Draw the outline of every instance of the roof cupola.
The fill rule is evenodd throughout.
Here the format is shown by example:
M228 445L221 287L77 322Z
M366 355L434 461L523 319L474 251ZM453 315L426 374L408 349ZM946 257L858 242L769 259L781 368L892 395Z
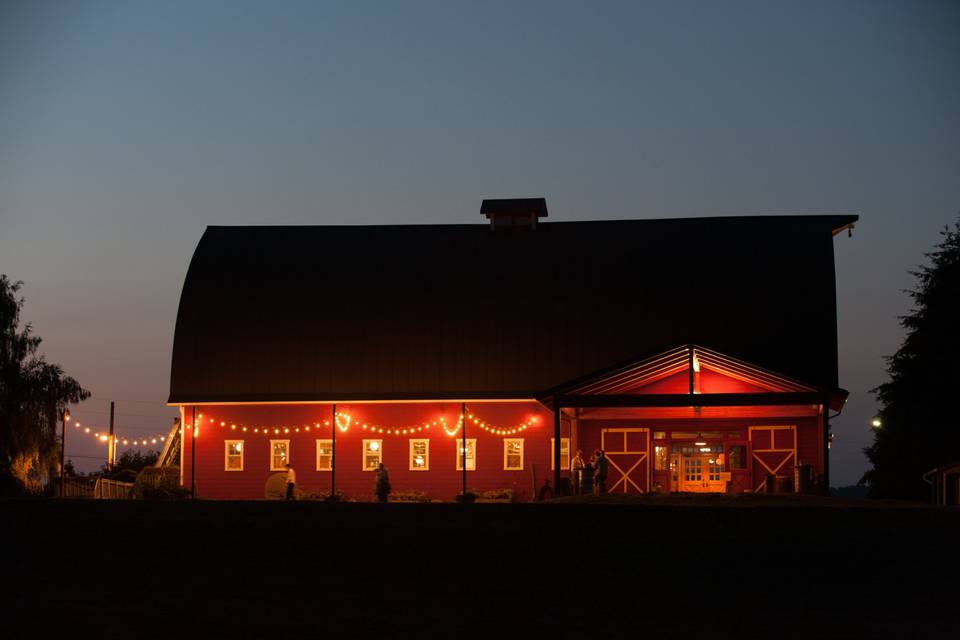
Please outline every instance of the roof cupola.
M500 229L529 230L535 229L539 218L548 216L545 198L515 198L513 199L486 199L482 201L481 214L487 217L491 225L491 229Z

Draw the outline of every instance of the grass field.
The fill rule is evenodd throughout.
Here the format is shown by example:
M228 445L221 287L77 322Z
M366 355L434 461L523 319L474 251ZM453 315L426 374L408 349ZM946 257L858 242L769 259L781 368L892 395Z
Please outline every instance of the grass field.
M156 637L201 638L361 637L404 638L467 636L561 638L688 636L709 638L960 637L960 510L810 498L610 499L580 502L502 505L222 502L9 501L1 503L4 530L3 637Z

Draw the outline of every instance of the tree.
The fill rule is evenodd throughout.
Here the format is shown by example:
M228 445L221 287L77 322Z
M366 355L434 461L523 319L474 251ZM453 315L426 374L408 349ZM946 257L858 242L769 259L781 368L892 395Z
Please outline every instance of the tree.
M894 355L886 358L889 380L873 390L880 402L879 427L875 427L873 444L863 450L874 467L860 480L870 486L870 497L922 499L930 496L930 486L922 480L922 474L945 463L960 460L960 420L953 399L960 385L960 246L960 217L952 229L948 226L941 234L943 239L927 257L930 263L912 274L918 279L916 288L908 292L914 302L914 309L900 320L907 333L903 343Z
M105 464L101 468L101 474L107 477L115 479L132 479L136 477L137 473L145 467L155 465L159 457L160 452L155 450L147 451L144 455L140 451L128 450L121 454L115 463L112 470L109 472Z
M73 378L66 376L59 365L47 363L43 355L37 353L42 339L33 335L30 323L20 329L20 314L25 300L17 295L22 282L11 282L6 275L0 275L0 478L5 486L36 493L40 491L59 461L60 448L57 427L66 406L87 399L90 394Z

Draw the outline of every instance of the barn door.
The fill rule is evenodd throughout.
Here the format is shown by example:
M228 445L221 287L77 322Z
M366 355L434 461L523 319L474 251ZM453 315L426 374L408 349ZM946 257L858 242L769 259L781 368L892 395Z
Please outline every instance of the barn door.
M650 478L650 433L648 428L610 428L601 430L601 447L605 452L609 466L607 484L608 492L637 493L644 493L649 490Z
M794 467L796 463L797 435L795 426L752 426L748 428L751 453L751 463L753 491L760 492L765 490L766 476L772 475L780 479L793 478Z

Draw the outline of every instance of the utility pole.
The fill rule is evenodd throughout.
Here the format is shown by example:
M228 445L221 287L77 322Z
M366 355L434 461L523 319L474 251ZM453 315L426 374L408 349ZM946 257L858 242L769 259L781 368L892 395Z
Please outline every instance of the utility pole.
M110 410L109 433L108 441L107 466L108 471L112 471L115 461L115 447L114 424L114 413L115 405L114 401L110 401Z
M65 408L62 415L61 455L60 456L60 498L65 497L65 440L66 424L70 419L70 414L69 409Z

